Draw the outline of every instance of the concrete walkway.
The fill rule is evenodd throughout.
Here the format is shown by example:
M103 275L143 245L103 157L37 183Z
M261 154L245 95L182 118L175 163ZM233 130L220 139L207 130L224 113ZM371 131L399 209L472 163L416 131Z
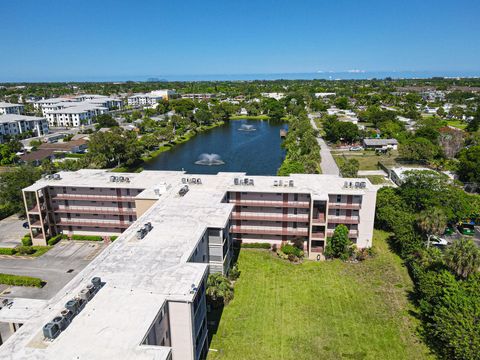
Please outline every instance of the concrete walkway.
M321 169L323 174L339 175L340 173L339 169L332 155L331 154L330 149L322 138L318 136L317 141L320 147L321 163ZM317 130L318 129L312 116L308 115L313 128Z
M382 170L359 170L358 173L359 176L375 175L386 176L388 175Z

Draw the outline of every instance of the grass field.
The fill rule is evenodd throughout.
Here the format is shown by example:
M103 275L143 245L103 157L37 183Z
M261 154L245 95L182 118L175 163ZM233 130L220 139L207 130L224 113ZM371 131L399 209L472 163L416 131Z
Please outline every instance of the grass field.
M350 152L344 151L346 152L332 152L333 157L339 166L340 166L344 158L348 159L353 158L359 160L359 170L377 170L379 161L387 166L392 167L399 166L396 160L398 153L395 151L389 154L385 154L377 155L374 151L370 151Z
M447 123L449 125L457 128L463 130L467 127L467 123L465 121L459 120L448 120Z
M235 299L224 309L218 329L211 342L208 360L227 359L233 360L260 359L429 359L428 351L415 335L416 319L408 312L414 309L407 300L407 293L413 287L410 279L399 258L388 250L385 240L387 234L377 231L374 243L378 254L375 258L358 264L349 264L338 261L324 262L307 261L300 265L291 264L277 258L270 252L264 250L242 249L239 257L240 277L235 286Z

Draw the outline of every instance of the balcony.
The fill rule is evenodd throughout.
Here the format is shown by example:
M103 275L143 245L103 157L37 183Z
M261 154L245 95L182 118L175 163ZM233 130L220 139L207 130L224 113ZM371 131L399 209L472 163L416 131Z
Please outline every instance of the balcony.
M320 246L313 246L310 248L310 252L315 253L323 253L324 249L324 247Z
M308 202L290 201L286 202L280 201L270 201L248 200L242 200L230 199L230 202L240 206L264 207L275 207L298 208L310 208L310 203Z
M325 238L325 233L323 232L315 232L317 233L312 233L310 237L311 237L312 240L324 240Z
M126 202L131 202L135 201L135 197L129 196L117 196L109 195L77 194L58 194L51 199L55 200L83 200L100 201L105 200L103 201Z
M60 226L72 226L93 227L116 228L121 228L125 229L129 227L134 222L122 222L118 221L114 222L112 221L110 222L98 220L99 221L74 221L62 220L55 225Z
M349 237L354 238L358 237L358 230L350 230L349 233ZM335 229L329 229L327 232L327 236L333 236L334 230Z
M240 226L233 226L229 229L231 233L242 234L268 235L274 235L297 236L308 236L308 229L284 229L280 227L275 228L259 227L258 228L248 227L248 228Z
M39 206L37 205L32 208L28 209L28 213L40 213L40 211L44 211L45 210L45 206L43 204L39 209Z
M359 217L357 216L353 217L349 217L343 216L345 217L339 216L330 216L328 217L328 221L329 223L342 224L359 224Z
M329 203L329 208L332 209L339 209L356 210L360 209L361 205L362 204L356 203L349 203L351 204L345 203Z
M311 221L313 225L314 224L324 224L325 222L325 214L315 214Z
M59 207L55 209L54 208L54 212L59 213L74 213L97 214L108 214L115 215L119 214L124 215L136 215L136 210L131 208L117 208L97 207L69 206L67 207Z
M249 220L268 221L272 221L295 222L308 222L308 214L302 215L285 215L281 214L275 215L261 215L252 213L244 212L238 213L240 212L235 212L231 215L233 220Z

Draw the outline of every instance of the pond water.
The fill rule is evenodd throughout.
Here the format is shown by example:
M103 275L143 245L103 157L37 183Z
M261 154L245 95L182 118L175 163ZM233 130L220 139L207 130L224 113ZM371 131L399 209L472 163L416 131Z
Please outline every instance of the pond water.
M280 129L287 129L286 124L267 121L231 120L224 125L202 133L198 134L185 143L176 145L170 150L161 154L143 165L146 170L184 170L189 173L214 174L221 172L245 172L250 175L275 175L285 156L285 152L281 146Z

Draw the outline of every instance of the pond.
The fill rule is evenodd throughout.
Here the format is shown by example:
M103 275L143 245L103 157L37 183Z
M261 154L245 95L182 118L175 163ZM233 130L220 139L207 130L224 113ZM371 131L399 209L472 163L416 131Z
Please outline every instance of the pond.
M285 152L281 145L282 141L279 130L288 128L286 124L268 121L232 120L221 126L198 134L185 143L176 145L170 150L161 154L143 165L146 170L184 170L189 173L214 174L221 172L245 172L250 175L275 175L285 156Z

